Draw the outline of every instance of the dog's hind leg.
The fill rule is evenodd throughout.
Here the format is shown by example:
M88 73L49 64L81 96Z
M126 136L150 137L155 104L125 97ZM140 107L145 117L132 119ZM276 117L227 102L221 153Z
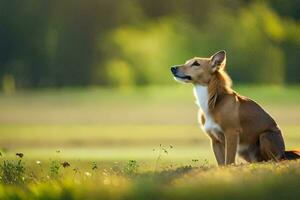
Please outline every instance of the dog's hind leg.
M275 131L271 131L265 132L261 134L259 140L261 159L264 161L272 160L275 161L279 161L285 158L285 147L283 138L279 129Z

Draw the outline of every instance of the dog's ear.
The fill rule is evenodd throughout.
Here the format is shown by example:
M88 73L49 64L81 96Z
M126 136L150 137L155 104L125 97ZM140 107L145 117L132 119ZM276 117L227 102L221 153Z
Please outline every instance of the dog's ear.
M212 56L211 56L210 60L211 58L211 66L212 72L214 72L220 69L225 67L226 63L226 53L223 49L222 51L219 51Z

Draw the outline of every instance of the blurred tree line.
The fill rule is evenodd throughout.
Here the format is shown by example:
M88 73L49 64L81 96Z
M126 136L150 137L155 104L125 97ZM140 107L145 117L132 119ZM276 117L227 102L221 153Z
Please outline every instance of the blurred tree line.
M74 0L70 1L58 0L0 0L0 80L4 89L16 87L23 88L74 86L99 85L110 85L123 86L153 84L167 84L172 82L169 66L180 63L193 56L209 56L217 50L226 49L228 54L227 69L236 82L247 83L269 83L273 84L294 83L300 83L300 5L298 1L271 0L261 1L237 0L87 0Z

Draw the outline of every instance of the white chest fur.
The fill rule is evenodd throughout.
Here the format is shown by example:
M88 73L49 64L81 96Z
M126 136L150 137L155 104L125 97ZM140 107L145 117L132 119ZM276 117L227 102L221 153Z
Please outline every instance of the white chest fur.
M199 112L203 113L205 117L205 123L203 126L204 131L207 133L213 134L218 140L221 133L222 135L222 130L220 126L216 123L215 122L209 111L208 101L209 97L208 90L207 86L196 85L194 88L194 94L196 98L196 102L199 107Z

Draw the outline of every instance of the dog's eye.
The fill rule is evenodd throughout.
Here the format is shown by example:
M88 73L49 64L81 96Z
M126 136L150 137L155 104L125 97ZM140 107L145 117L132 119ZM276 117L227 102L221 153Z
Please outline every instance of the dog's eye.
M196 61L195 60L192 64L192 66L200 66L200 64Z

